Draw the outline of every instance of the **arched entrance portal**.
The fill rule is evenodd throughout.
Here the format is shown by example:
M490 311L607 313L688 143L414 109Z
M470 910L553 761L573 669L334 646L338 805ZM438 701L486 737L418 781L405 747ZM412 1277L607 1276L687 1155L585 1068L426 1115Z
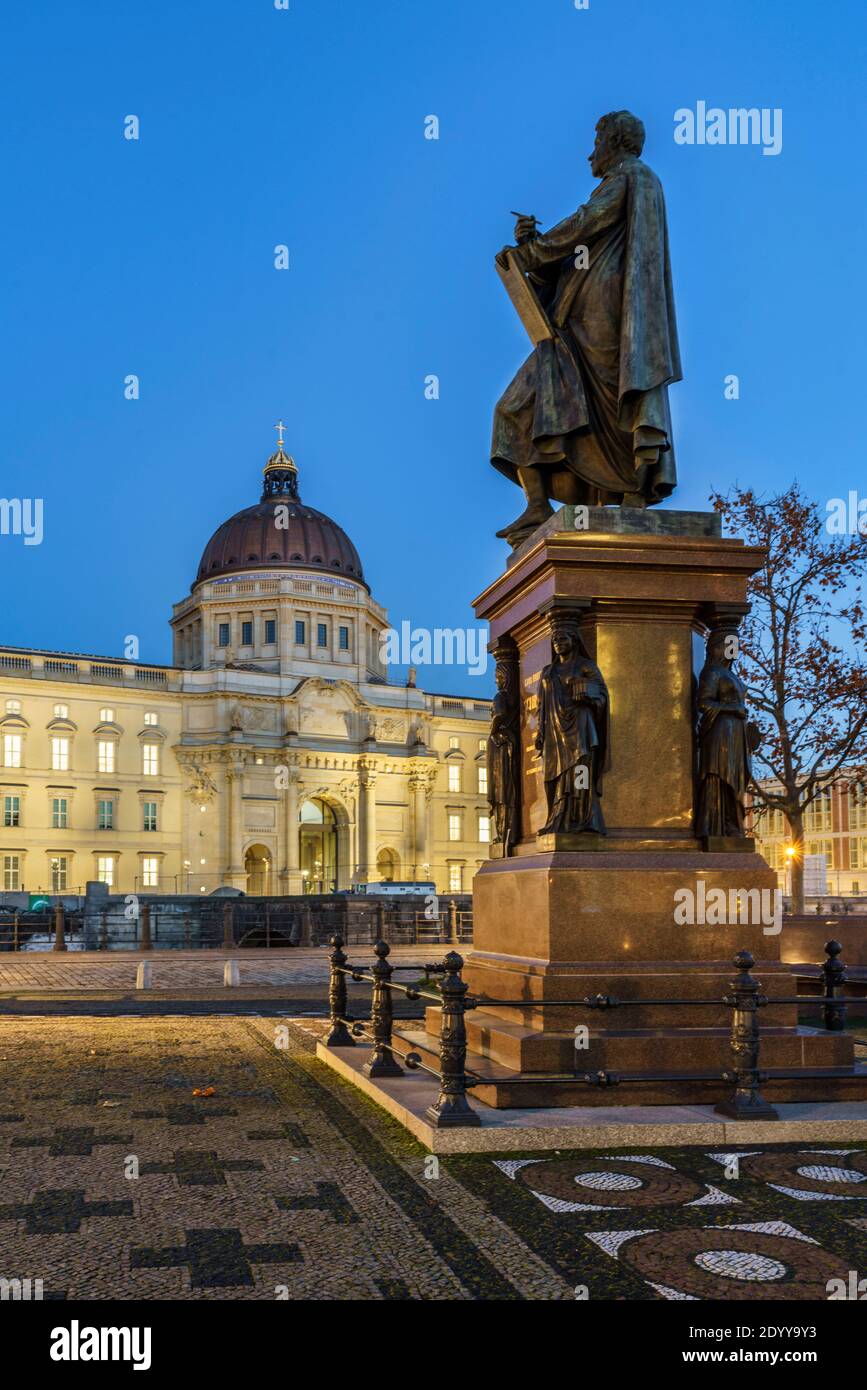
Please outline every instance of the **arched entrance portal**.
M245 869L247 880L246 890L249 895L256 896L268 895L271 891L270 882L271 858L266 846L256 843L248 847L245 856Z
M337 819L334 809L321 798L312 798L302 804L300 815L300 864L304 893L331 893L337 890L339 870Z
M399 878L399 857L393 849L383 847L377 855L377 877L380 882L392 882Z

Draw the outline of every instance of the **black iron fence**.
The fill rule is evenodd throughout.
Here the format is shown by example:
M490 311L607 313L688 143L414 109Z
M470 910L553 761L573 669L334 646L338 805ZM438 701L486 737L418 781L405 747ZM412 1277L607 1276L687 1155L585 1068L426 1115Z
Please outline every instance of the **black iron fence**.
M457 952L450 951L441 963L424 965L424 980L409 986L393 981L387 942L375 944L376 961L370 970L349 964L340 936L332 939L329 997L331 1028L325 1045L334 1048L354 1046L356 1037L372 1042L372 1054L363 1069L368 1077L399 1077L405 1074L398 1059L411 1071L423 1070L439 1080L439 1096L425 1114L434 1127L479 1125L479 1115L467 1103L467 1091L494 1083L467 1068L466 1011L482 1007L520 1007L522 1000L468 996L468 987L460 975L465 961ZM818 995L767 996L751 972L755 962L751 952L742 949L734 958L735 975L726 994L712 999L623 999L604 993L578 999L544 1001L546 1007L565 1007L607 1012L627 1008L728 1007L732 1012L730 1041L731 1067L715 1071L575 1072L569 1075L517 1075L507 1078L507 1087L553 1085L608 1087L629 1084L717 1081L732 1087L729 1097L715 1106L716 1113L739 1120L777 1119L777 1111L762 1095L761 1087L769 1081L805 1082L858 1076L849 1068L791 1068L762 1071L759 1067L761 1038L759 1011L769 1004L807 1006L820 1010L824 1030L834 1033L844 1030L848 1010L867 1006L866 998L847 998L842 991L847 979L839 941L829 941L825 947L826 959L821 969L823 992ZM402 992L409 1000L426 1000L442 1008L438 1069L427 1064L416 1050L403 1050L393 1042L392 991ZM373 986L370 1023L348 1015L348 980Z
M103 907L72 909L59 904L46 911L0 910L0 951L77 950L116 950L254 948L278 949L302 945L324 946L338 930L343 939L359 945L372 945L380 939L396 945L457 944L472 941L472 911L458 900L440 899L436 910L419 910L415 903L368 900L357 903L344 899L279 899L229 898L187 902L162 898L145 899L132 895Z

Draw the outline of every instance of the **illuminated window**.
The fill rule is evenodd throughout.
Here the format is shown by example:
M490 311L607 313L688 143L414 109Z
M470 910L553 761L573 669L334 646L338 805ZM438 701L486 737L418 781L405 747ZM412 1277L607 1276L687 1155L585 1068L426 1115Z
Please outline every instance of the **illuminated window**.
M146 711L144 715L144 722L145 726L154 726L158 725L158 714L154 711Z
M488 815L478 814L478 839L480 843L490 843L490 819Z
M148 832L156 831L158 827L157 823L158 817L157 802L153 801L145 801L142 803L143 813L143 830Z
M16 768L21 767L22 753L22 736L19 734L5 733L3 742L4 754L4 766Z
M69 746L70 742L67 737L51 737L51 766L54 771L69 771Z
M461 814L448 814L448 837L449 841L460 841L462 837L461 834Z
M65 829L68 825L68 799L61 797L52 799L52 828L57 829Z
M486 739L483 738L478 740L478 751L482 752L486 751L487 743Z
M16 795L8 795L4 797L3 823L5 827L16 827L20 825L20 797Z
M155 857L143 857L142 862L142 883L144 887L156 888L158 885L158 859Z
M16 891L20 889L20 857L16 855L3 855L3 882L5 891Z
M109 887L113 887L115 882L115 856L97 856L97 880Z
M62 719L68 719L68 706L65 704L55 704L53 708L54 717Z
M49 861L51 884L51 891L55 893L66 892L68 885L68 860L66 856L52 856Z
M142 747L143 766L142 767L143 775L154 776L159 775L159 744L145 743Z
M98 771L101 773L114 773L115 769L115 751L116 745L114 740L100 740L98 743Z
M478 792L481 794L486 794L488 789L488 774L486 766L480 765L477 770L478 778Z
M21 713L21 701L14 699L6 700L6 713Z
M454 735L449 737L449 749L458 749L460 746L460 742L459 737Z
M98 815L97 826L99 830L114 830L114 803L112 799L99 799L97 806Z
M867 869L867 839L861 838L851 838L849 844L850 868L855 869Z
M462 874L463 866L458 864L450 864L448 867L449 891L453 893L458 893L462 891Z
M461 769L459 764L451 763L448 767L448 790L451 792L460 792L461 788Z
M114 722L115 712L113 708L105 707L100 710L100 723L110 723Z

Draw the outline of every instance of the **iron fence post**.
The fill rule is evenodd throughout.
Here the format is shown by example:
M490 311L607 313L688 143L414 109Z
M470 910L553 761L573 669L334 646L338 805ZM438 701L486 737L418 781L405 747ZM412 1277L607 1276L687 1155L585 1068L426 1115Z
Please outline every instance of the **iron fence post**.
M440 1092L437 1101L427 1109L426 1117L434 1127L480 1126L480 1116L469 1106L466 1095L467 1086L466 1069L467 1040L464 1015L466 1010L465 997L468 987L461 977L463 958L456 952L449 952L444 959L445 970L441 980L442 1007L440 1035Z
M391 1049L393 1017L391 991L388 986L394 969L388 963L389 945L381 939L373 947L377 958L371 969L374 978L371 1017L374 1046L370 1057L363 1067L364 1074L369 1077L399 1077L405 1074L395 1060Z
M232 949L234 945L233 928L233 915L234 911L232 902L226 902L223 906L223 949Z
M822 967L825 1002L822 1009L824 1026L827 1031L844 1031L847 1005L839 992L846 978L846 968L838 958L842 950L842 944L835 940L826 942L825 951L827 958Z
M342 937L336 935L331 938L332 951L330 957L329 1002L331 1029L325 1042L326 1046L333 1048L356 1046L354 1040L350 1034L345 1022L348 1005L346 976L342 971L346 967L348 958L342 949L344 943Z
M730 983L731 994L723 1000L733 1008L731 1047L733 1070L725 1075L726 1079L734 1082L735 1089L730 1099L715 1106L716 1112L740 1120L775 1120L779 1118L777 1110L762 1097L759 1087L764 1078L758 1069L760 1037L757 1010L768 1003L768 998L760 993L760 985L750 973L755 961L750 951L742 950L733 959L738 974Z
M55 933L53 947L53 951L62 952L67 950L65 935L65 910L62 904L57 904L54 910L54 923Z

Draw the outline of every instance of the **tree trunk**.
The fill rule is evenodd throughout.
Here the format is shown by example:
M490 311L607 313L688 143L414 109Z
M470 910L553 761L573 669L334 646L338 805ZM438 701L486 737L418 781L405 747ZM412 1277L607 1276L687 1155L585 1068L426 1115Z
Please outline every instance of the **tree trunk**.
M804 891L804 844L803 817L799 807L797 812L787 813L791 834L791 843L794 853L790 858L791 896L792 901L791 908L793 914L803 914L805 910Z

